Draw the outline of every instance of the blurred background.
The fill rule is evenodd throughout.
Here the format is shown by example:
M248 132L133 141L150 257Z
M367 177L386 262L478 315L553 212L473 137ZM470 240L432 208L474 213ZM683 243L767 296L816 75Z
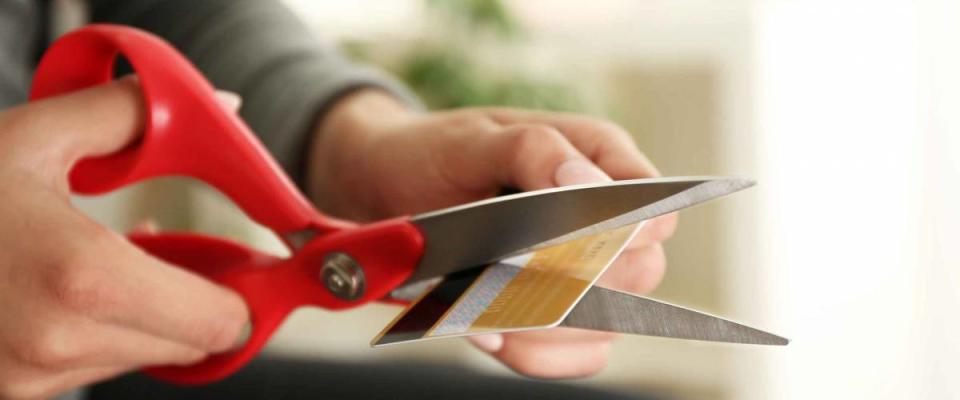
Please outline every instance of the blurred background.
M757 188L682 213L678 234L666 245L670 265L665 281L652 297L716 313L785 335L794 341L786 348L749 347L629 336L616 343L608 369L597 376L573 383L683 399L960 398L960 97L959 3L951 0L884 1L692 0L424 0L328 1L285 0L325 40L335 42L355 58L382 66L408 82L432 108L493 104L583 112L612 119L633 131L640 146L666 175L741 175L757 179ZM465 365L486 373L510 375L510 371L456 339L372 350L367 343L399 311L396 307L376 305L341 314L311 309L298 311L272 342L268 351L296 356L365 361L410 359ZM118 229L127 229L149 215L165 226L228 235L276 252L283 251L274 237L248 221L214 191L171 178L101 198L76 200L88 213Z

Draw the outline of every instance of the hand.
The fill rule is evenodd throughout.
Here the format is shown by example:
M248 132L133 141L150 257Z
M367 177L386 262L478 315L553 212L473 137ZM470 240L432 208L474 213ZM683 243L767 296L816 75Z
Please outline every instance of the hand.
M387 95L371 89L357 92L340 101L318 125L317 134L311 146L307 180L309 193L321 208L335 215L358 220L367 220L420 212L491 197L506 187L533 190L572 184L658 176L658 172L636 147L627 133L617 125L584 116L494 108L461 110L426 114L410 112ZM596 373L605 366L610 344L616 334L565 328L550 330L471 337L472 342L518 372L531 376L553 378L586 376ZM644 293L653 289L662 278L666 263L661 242L671 236L676 226L676 215L672 214L649 221L601 279L603 286L634 292Z
M210 353L231 349L246 323L249 313L238 295L181 269L149 256L114 232L82 215L70 205L67 173L78 159L115 152L134 140L143 123L143 107L136 79L124 80L33 103L0 112L0 178L3 203L0 216L0 398L10 399L45 397L147 365L196 363ZM222 102L238 106L239 98L226 96Z

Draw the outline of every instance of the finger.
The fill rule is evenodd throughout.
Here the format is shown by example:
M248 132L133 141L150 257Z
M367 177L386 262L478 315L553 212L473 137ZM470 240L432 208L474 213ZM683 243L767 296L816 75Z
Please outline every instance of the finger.
M121 326L101 325L91 330L90 335L85 336L75 344L79 347L88 349L88 356L83 361L84 365L91 366L98 366L135 365L140 366L163 365L187 365L195 363L205 358L207 353L192 347L176 342L147 334Z
M632 293L645 294L650 292L658 286L665 274L667 263L662 245L656 244L648 247L624 250L621 254L601 277L598 282L600 286Z
M138 84L135 79L126 78L117 81L80 90L63 95L37 100L11 110L3 115L7 119L4 124L10 135L18 140L16 144L23 153L30 148L32 153L41 153L47 157L58 157L61 165L68 165L84 155L99 155L119 150L136 137L144 117L144 110Z
M30 385L23 388L25 396L16 396L19 398L46 398L58 395L72 389L112 378L137 368L133 366L111 366L109 367L96 367L60 373L55 375L36 380Z
M135 266L132 271L117 282L122 288L118 290L120 297L131 298L122 310L106 320L205 351L218 352L229 350L239 341L249 320L249 315L245 303L236 293L180 268L155 259L135 249L130 249L125 267Z
M59 240L60 246L66 246L66 257L47 275L45 285L61 308L101 321L123 326L206 352L217 352L230 349L239 338L248 319L248 313L245 303L237 294L196 275L152 257L125 241L122 237L83 218L70 225L85 228L70 230Z
M527 124L517 124L505 128L502 132L491 136L491 140L481 144L482 162L488 163L484 169L496 181L506 186L527 190L534 190L554 187L560 184L557 180L560 166L567 162L579 161L579 169L590 168L594 169L593 175L604 175L594 166L556 129L545 125Z
M242 102L242 98L238 93L226 90L218 89L214 91L214 95L219 104L227 111L232 112L237 112L241 108ZM121 78L120 80L129 80L138 85L139 85L139 77L136 75L128 75Z
M563 186L604 182L608 182L612 180L610 177L591 162L584 159L573 159L565 162L558 166L554 174L554 183L558 186Z
M54 394L60 393L71 389L106 380L136 369L136 367L128 366L111 366L109 367L99 367L75 371L64 374L58 377L51 383L52 389L49 393Z
M604 342L608 342L618 337L619 333L573 328L559 327L550 329L519 332L505 333L505 342L509 341L530 343L534 342L539 343L564 344Z
M494 356L507 366L521 374L539 378L565 378L584 377L597 373L605 367L608 357L610 345L610 340L584 342L558 343L524 340L520 338L507 336L503 348Z
M32 341L20 341L22 347L34 347L21 356L23 363L52 370L65 370L94 367L105 367L121 365L187 365L201 360L208 354L195 348L124 327L99 322L74 316L70 317L65 316L58 318L56 326L49 326L33 330L34 336Z
M570 345L608 342L619 336L617 333L570 328L551 328L551 329L509 333L468 336L468 341L482 351L493 354L498 353L507 341L559 345Z
M490 108L487 113L491 118L503 125L520 124L545 124L556 128L580 151L614 179L633 179L660 176L659 171L637 147L629 133L620 127L609 122L574 114L520 110L505 108Z
M145 234L150 235L159 232L159 225L152 219L146 219L138 223L131 229L130 234Z
M69 165L83 157L104 155L118 151L133 141L141 133L145 116L145 107L138 80L132 76L104 84L83 89L63 95L35 101L14 110L15 128L10 130L18 133L27 146L43 149L46 154L54 154L61 158L62 165ZM219 90L216 95L225 108L235 111L240 106L239 95Z
M678 215L674 212L648 220L627 246L627 248L638 248L645 247L664 242L673 235L677 227Z
M17 331L9 332L3 341L10 349L9 356L24 365L51 371L63 371L81 368L126 365L189 364L201 360L207 354L194 348L126 328L92 320L84 316L67 313L62 310L46 308L41 316L30 320L21 320Z
M238 112L242 105L242 97L238 94L234 92L223 90L216 90L215 95L220 105L224 107L224 109L230 112Z
M109 378L134 369L138 367L131 365L118 365L89 367L67 370L59 370L22 363L15 358L4 354L0 354L0 398L7 399L29 399L48 398L77 387Z
M503 334L486 334L484 335L468 336L467 338L469 342L479 349L488 353L496 353L502 348L504 341Z

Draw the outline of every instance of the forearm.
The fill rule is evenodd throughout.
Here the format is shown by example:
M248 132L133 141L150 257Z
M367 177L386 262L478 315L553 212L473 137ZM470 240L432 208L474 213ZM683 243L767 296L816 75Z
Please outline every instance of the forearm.
M171 42L200 68L217 87L239 93L245 99L241 114L285 169L299 184L303 183L306 154L318 120L342 97L359 88L376 87L415 106L416 101L404 88L376 70L351 63L330 46L325 46L287 9L276 0L91 0L94 21L126 24L149 30Z

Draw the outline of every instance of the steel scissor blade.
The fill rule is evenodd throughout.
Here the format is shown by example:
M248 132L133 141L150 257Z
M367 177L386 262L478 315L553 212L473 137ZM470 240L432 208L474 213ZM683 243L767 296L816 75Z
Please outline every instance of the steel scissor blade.
M414 273L408 280L408 284L483 265L513 255L531 251L648 219L684 208L752 186L753 181L737 178L683 177L630 180L596 184L571 186L510 195L414 216L410 220L420 228L426 239L424 255Z
M678 306L593 285L560 325L570 327L654 336L710 341L751 344L774 345L788 345L788 339L715 316Z

